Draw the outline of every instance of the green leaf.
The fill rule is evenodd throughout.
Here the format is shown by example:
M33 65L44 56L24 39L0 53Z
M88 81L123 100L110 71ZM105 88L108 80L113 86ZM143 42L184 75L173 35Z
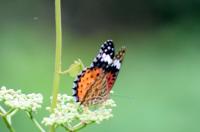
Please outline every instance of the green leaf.
M74 63L70 65L69 69L67 70L67 74L68 72L71 77L76 77L78 73L80 73L84 68L84 66L81 60L79 58L76 62L75 60Z

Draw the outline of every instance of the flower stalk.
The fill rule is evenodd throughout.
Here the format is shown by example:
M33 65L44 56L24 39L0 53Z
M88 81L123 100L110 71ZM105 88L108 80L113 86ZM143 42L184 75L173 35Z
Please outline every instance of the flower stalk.
M53 85L53 98L51 108L52 113L53 111L56 106L57 101L57 97L59 90L60 78L60 74L59 74L61 71L61 61L62 45L62 34L61 17L61 0L55 0L55 15L56 31L56 45L55 66L54 76ZM51 126L50 131L52 132L56 131L55 130L54 126Z
M4 115L7 116L9 115L18 109L12 108Z
M74 125L73 131L75 131L73 132L78 131L86 127L88 124L84 123L80 122L82 123L80 123L75 126ZM90 124L90 123L89 122L89 124Z
M28 110L27 114L28 116L35 125L40 131L41 132L46 132L39 123L34 117L31 111L30 113Z
M14 128L12 126L9 122L7 116L2 116L2 118L7 127L10 132L15 132Z
M8 118L8 114L0 105L0 116L1 116L3 120L6 125L6 126L10 132L15 132L14 128L12 127L11 123Z
M60 75L59 73L61 72L61 61L62 45L62 37L61 20L61 5L60 0L55 0L55 14L56 30L56 45L55 66L54 76L53 87L53 97L51 110L53 111L53 110L56 106L57 95L59 91Z

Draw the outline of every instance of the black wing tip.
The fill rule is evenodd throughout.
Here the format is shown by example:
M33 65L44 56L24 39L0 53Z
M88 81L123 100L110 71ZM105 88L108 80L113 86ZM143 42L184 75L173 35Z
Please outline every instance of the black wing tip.
M114 45L114 43L112 39L109 39L105 41L102 45L103 48L105 45L112 46Z
M98 54L94 59L91 65L89 66L92 67L97 67L101 68L106 69L106 66L109 65L110 65L112 59L114 58L115 52L113 41L114 40L109 39L107 40L102 44Z
M114 43L112 39L108 39L106 42L108 45L113 46L114 46Z

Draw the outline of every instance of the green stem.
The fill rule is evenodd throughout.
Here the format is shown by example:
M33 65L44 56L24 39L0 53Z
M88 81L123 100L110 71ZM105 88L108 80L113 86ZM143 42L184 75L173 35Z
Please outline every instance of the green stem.
M60 125L67 131L72 132L72 130L70 128L63 124Z
M54 79L53 86L53 97L51 110L53 111L53 110L56 106L57 99L57 95L59 91L60 76L59 73L61 70L61 60L62 44L62 38L61 21L61 9L60 0L55 0L55 9L56 25L56 48L55 65Z
M11 117L16 114L19 110L20 109L16 109L14 110L10 113L9 114L8 116Z
M11 114L11 113L17 110L18 109L12 108L4 115L7 116Z
M51 108L52 113L53 111L56 106L57 101L57 97L59 90L60 78L60 74L59 74L61 70L61 59L62 43L62 36L61 19L61 0L55 0L55 15L56 31L56 51L55 55L56 53L55 60L55 68L53 84L53 96ZM55 130L54 126L52 126L50 130L52 132L56 131Z
M1 111L4 115L6 113L6 109L5 111L4 109L1 105L0 108L0 113Z
M2 116L2 118L3 120L10 132L15 132L14 128L13 128L7 119L7 117L6 116Z
M91 122L89 123L85 124L87 123L80 123L73 127L73 128L72 132L76 132L86 127L86 126L91 124L95 122Z
M28 117L29 117L40 131L41 132L46 132L41 126L38 122L34 117L31 112L27 112Z

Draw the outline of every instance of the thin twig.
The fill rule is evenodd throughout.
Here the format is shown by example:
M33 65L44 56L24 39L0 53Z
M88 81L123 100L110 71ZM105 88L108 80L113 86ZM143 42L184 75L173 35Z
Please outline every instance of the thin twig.
M6 113L6 109L5 111L4 108L1 106L0 105L0 111L4 114Z
M4 109L4 108L0 106L1 115L3 120L10 132L15 132L15 131L11 124L11 120L10 123L7 118L7 113Z
M46 132L41 126L38 122L34 117L32 114L32 112L27 112L28 117L29 117L36 126L40 131L41 132Z
M8 116L11 117L17 112L20 110L18 109L16 109L10 113L9 114Z
M73 127L72 132L75 132L80 130L93 123L95 123L93 121L89 123L85 123L81 122Z
M72 132L72 131L69 127L64 124L61 124L62 127L67 131Z
M16 110L15 108L11 108L5 115L6 116L10 115L12 112Z
M14 128L12 126L7 119L7 117L6 116L2 116L2 118L3 120L10 132L15 132Z

